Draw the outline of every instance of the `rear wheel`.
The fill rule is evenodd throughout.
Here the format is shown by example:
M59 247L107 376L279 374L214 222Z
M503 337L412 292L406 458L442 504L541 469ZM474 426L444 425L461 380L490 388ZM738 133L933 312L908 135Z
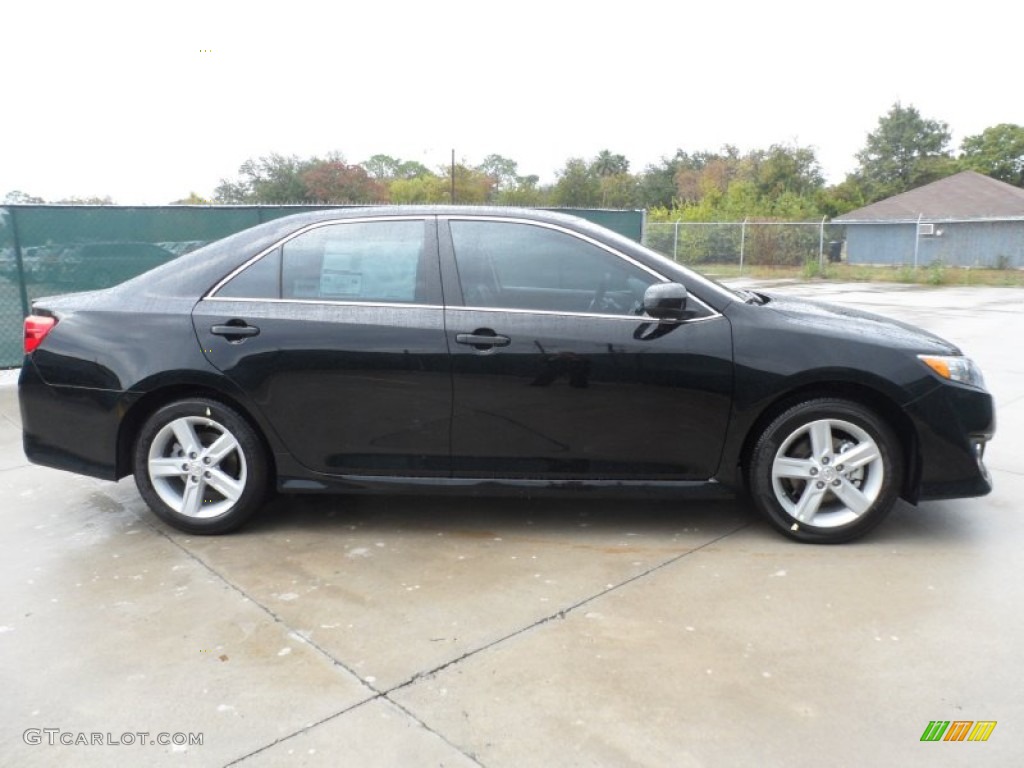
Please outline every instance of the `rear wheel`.
M237 529L261 506L266 497L267 481L267 459L262 443L250 424L230 407L213 400L196 398L177 401L164 406L147 419L139 433L134 452L134 476L141 495L154 512L167 523L185 532L197 534L218 534Z
M898 441L890 428L873 412L857 403L836 399L815 399L796 405L779 415L763 432L754 448L748 468L748 485L754 503L783 534L798 541L817 543L841 543L861 536L877 525L891 510L899 494L903 471L903 463Z

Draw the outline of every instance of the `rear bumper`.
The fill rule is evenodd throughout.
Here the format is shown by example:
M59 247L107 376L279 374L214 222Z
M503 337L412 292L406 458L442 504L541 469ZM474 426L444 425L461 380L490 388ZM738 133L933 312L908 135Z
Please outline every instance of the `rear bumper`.
M117 436L121 415L126 411L123 392L99 389L48 385L41 376L29 357L23 365L19 379L19 402L23 431L23 445L26 456L33 463L108 480L116 480Z
M954 384L943 384L906 408L917 428L920 473L917 500L970 497L984 495L992 491L992 481L984 462L985 445L994 436L996 425L993 397L987 392Z

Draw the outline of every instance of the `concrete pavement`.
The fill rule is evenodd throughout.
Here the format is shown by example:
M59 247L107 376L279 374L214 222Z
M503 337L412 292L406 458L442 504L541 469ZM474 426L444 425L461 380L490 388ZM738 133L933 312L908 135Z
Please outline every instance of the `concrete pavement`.
M820 297L914 322L957 342L980 363L998 403L999 431L987 454L997 490L983 499L904 505L864 541L838 547L799 546L780 537L736 502L302 497L279 497L244 531L227 537L196 538L171 530L150 516L130 480L110 484L28 465L22 454L15 391L0 380L0 517L5 538L0 568L0 765L384 766L665 765L1012 765L1024 754L1024 698L1020 694L1024 593L1019 580L1024 488L1024 363L1018 355L1024 328L1024 291L797 283L778 291ZM932 720L998 721L987 743L922 743L921 734ZM201 733L202 744L149 744Z

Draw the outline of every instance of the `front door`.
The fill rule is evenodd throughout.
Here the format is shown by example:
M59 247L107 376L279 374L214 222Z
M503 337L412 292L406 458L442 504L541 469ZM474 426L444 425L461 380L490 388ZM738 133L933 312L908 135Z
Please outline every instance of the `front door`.
M444 269L454 270L463 305L449 299L446 320L453 376L452 464L456 476L705 480L717 470L729 414L732 386L731 334L727 318L699 305L692 320L680 324L659 323L641 312L645 287L663 279L644 266L565 229L521 221L451 217L440 222Z

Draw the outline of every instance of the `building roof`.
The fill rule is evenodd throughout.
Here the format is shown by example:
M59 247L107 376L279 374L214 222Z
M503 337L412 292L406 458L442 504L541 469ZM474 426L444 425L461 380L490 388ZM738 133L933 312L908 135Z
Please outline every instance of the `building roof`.
M834 221L842 223L876 223L916 221L920 218L927 221L962 221L1024 218L1024 190L974 171L965 171L880 201L837 217Z

